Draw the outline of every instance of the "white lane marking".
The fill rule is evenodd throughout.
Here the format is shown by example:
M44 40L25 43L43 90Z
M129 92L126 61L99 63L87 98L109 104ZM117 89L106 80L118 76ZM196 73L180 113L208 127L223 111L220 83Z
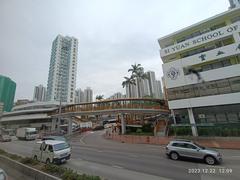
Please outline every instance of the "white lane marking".
M102 153L100 152L104 152L105 151L99 150L96 151Z
M136 158L140 157L137 155L132 154L128 155L128 157Z
M122 168L124 167L116 165L112 165L112 167L120 169L124 169Z
M226 156L226 158L240 158L240 156Z

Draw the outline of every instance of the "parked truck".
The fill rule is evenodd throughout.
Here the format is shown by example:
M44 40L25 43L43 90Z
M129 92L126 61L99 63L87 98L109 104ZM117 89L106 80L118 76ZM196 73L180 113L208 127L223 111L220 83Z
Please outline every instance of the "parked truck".
M25 127L21 128L18 128L17 130L16 137L21 140L35 140L37 136L37 133L36 128L30 128Z

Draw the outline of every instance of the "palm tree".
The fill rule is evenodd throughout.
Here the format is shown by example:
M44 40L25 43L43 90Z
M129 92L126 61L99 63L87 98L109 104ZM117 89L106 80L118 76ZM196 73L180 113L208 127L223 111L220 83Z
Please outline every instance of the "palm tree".
M128 72L132 72L132 76L133 75L140 71L143 71L143 67L141 67L141 64L138 64L134 63L136 64L130 66L133 67L129 69Z
M148 77L146 73L145 74L144 69L145 68L141 67L141 64L138 64L134 63L136 64L130 66L133 67L129 69L128 72L132 72L132 77L137 81L138 87L138 93L140 96L140 90L139 85L143 79L147 79Z
M96 101L97 100L99 101L103 99L104 95L97 95L96 97Z
M125 77L124 76L125 81L122 82L123 89L125 87L129 88L129 93L131 93L130 86L131 85L136 85L136 84L135 80L133 76L129 77L131 78ZM130 95L129 95L130 97L132 96Z

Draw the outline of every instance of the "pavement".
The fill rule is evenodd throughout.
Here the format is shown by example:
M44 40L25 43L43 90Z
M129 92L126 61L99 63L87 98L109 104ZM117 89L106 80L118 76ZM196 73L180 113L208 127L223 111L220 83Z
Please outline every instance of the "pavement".
M110 180L143 180L172 179L183 180L192 179L201 180L216 179L221 180L225 179L232 180L239 179L240 175L240 168L239 164L240 160L240 150L232 150L218 149L223 156L223 162L221 165L213 166L209 166L200 161L186 160L173 161L167 158L165 154L164 146L144 144L127 144L105 139L103 137L104 131L97 131L95 132L90 132L75 136L70 141L72 149L72 158L66 163L62 165L73 169L79 172L88 174L97 175ZM35 142L33 141L20 141L16 140L12 142L0 143L0 148L10 152L19 154L25 156L30 156L32 148Z

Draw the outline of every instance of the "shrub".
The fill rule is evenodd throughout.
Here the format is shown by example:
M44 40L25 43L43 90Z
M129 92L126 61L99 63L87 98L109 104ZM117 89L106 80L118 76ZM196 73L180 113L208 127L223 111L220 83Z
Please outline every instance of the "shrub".
M102 179L98 176L94 176L83 174L82 175L77 173L70 169L63 167L52 164L47 164L41 169L44 171L48 173L54 174L55 175L63 179L64 180L100 180Z
M142 133L142 129L140 128L139 127L136 131L136 133Z
M153 128L151 124L144 124L142 127L142 131L145 132L153 132Z
M28 157L24 157L26 158L22 158L20 161L21 163L25 164L36 165L40 163L38 161Z
M215 130L215 136L222 136L222 134L223 132L221 127L215 127L214 132Z
M60 177L61 177L64 172L66 168L52 164L47 164L43 166L42 170L46 172L54 174Z
M4 150L0 149L0 154L5 155L6 153Z
M14 160L19 161L23 158L22 157L15 154L7 154L8 157Z
M186 127L182 126L184 127L174 127L175 131L175 133L177 136L192 135L191 127L187 126Z
M237 128L233 128L232 131L232 136L236 136L240 135L238 129Z

